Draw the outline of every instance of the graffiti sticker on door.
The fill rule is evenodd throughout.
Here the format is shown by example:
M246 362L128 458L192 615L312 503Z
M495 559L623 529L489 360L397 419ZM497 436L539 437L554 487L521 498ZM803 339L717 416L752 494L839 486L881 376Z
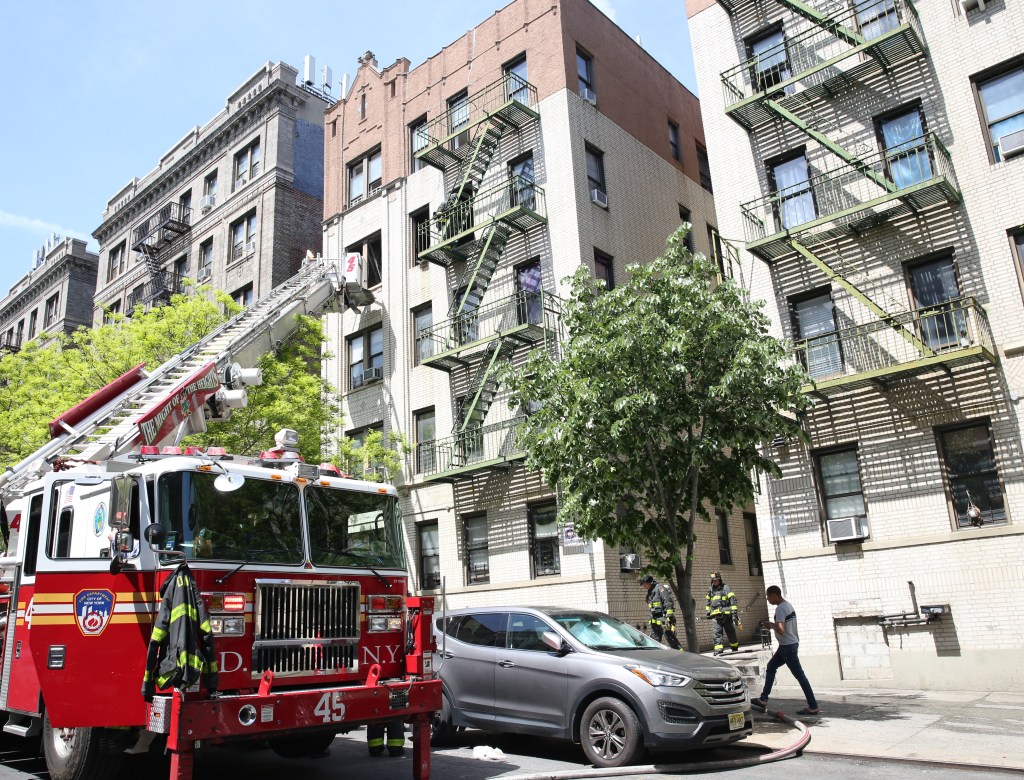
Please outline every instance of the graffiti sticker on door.
M108 590L84 590L75 595L75 609L76 621L84 636L99 636L104 631L110 620L114 608L115 598L114 594Z

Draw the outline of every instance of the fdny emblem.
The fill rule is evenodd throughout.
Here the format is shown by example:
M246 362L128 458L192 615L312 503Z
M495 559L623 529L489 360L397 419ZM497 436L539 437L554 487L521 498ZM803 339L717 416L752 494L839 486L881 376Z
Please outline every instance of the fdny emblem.
M108 624L113 611L115 600L114 594L108 590L84 590L77 593L74 600L76 621L83 635L88 636L100 636Z
M106 528L106 508L105 503L101 502L97 505L94 517L94 524L93 531L96 536L101 536Z

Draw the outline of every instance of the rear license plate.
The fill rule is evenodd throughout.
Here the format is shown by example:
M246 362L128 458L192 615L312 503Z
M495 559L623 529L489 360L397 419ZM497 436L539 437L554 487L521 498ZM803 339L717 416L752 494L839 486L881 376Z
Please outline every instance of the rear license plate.
M743 729L745 722L745 717L743 713L734 713L728 715L729 723L729 731Z

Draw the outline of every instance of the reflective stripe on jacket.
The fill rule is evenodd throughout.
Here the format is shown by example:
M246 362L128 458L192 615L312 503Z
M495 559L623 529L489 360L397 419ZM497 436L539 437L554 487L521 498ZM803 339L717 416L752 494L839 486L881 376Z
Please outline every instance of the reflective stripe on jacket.
M735 616L738 611L736 597L733 591L723 582L719 588L711 587L707 594L706 615L709 617L716 617Z

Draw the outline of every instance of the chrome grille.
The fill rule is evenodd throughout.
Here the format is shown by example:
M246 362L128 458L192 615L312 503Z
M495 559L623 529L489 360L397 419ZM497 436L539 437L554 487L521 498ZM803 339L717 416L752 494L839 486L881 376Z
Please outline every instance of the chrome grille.
M358 664L357 648L359 635L359 584L354 582L298 581L285 580L256 580L255 634L252 675L256 678L268 669L279 675L294 675L348 671L354 671Z
M693 689L709 704L718 706L740 704L745 702L746 685L742 678L734 680L711 680L697 681Z

